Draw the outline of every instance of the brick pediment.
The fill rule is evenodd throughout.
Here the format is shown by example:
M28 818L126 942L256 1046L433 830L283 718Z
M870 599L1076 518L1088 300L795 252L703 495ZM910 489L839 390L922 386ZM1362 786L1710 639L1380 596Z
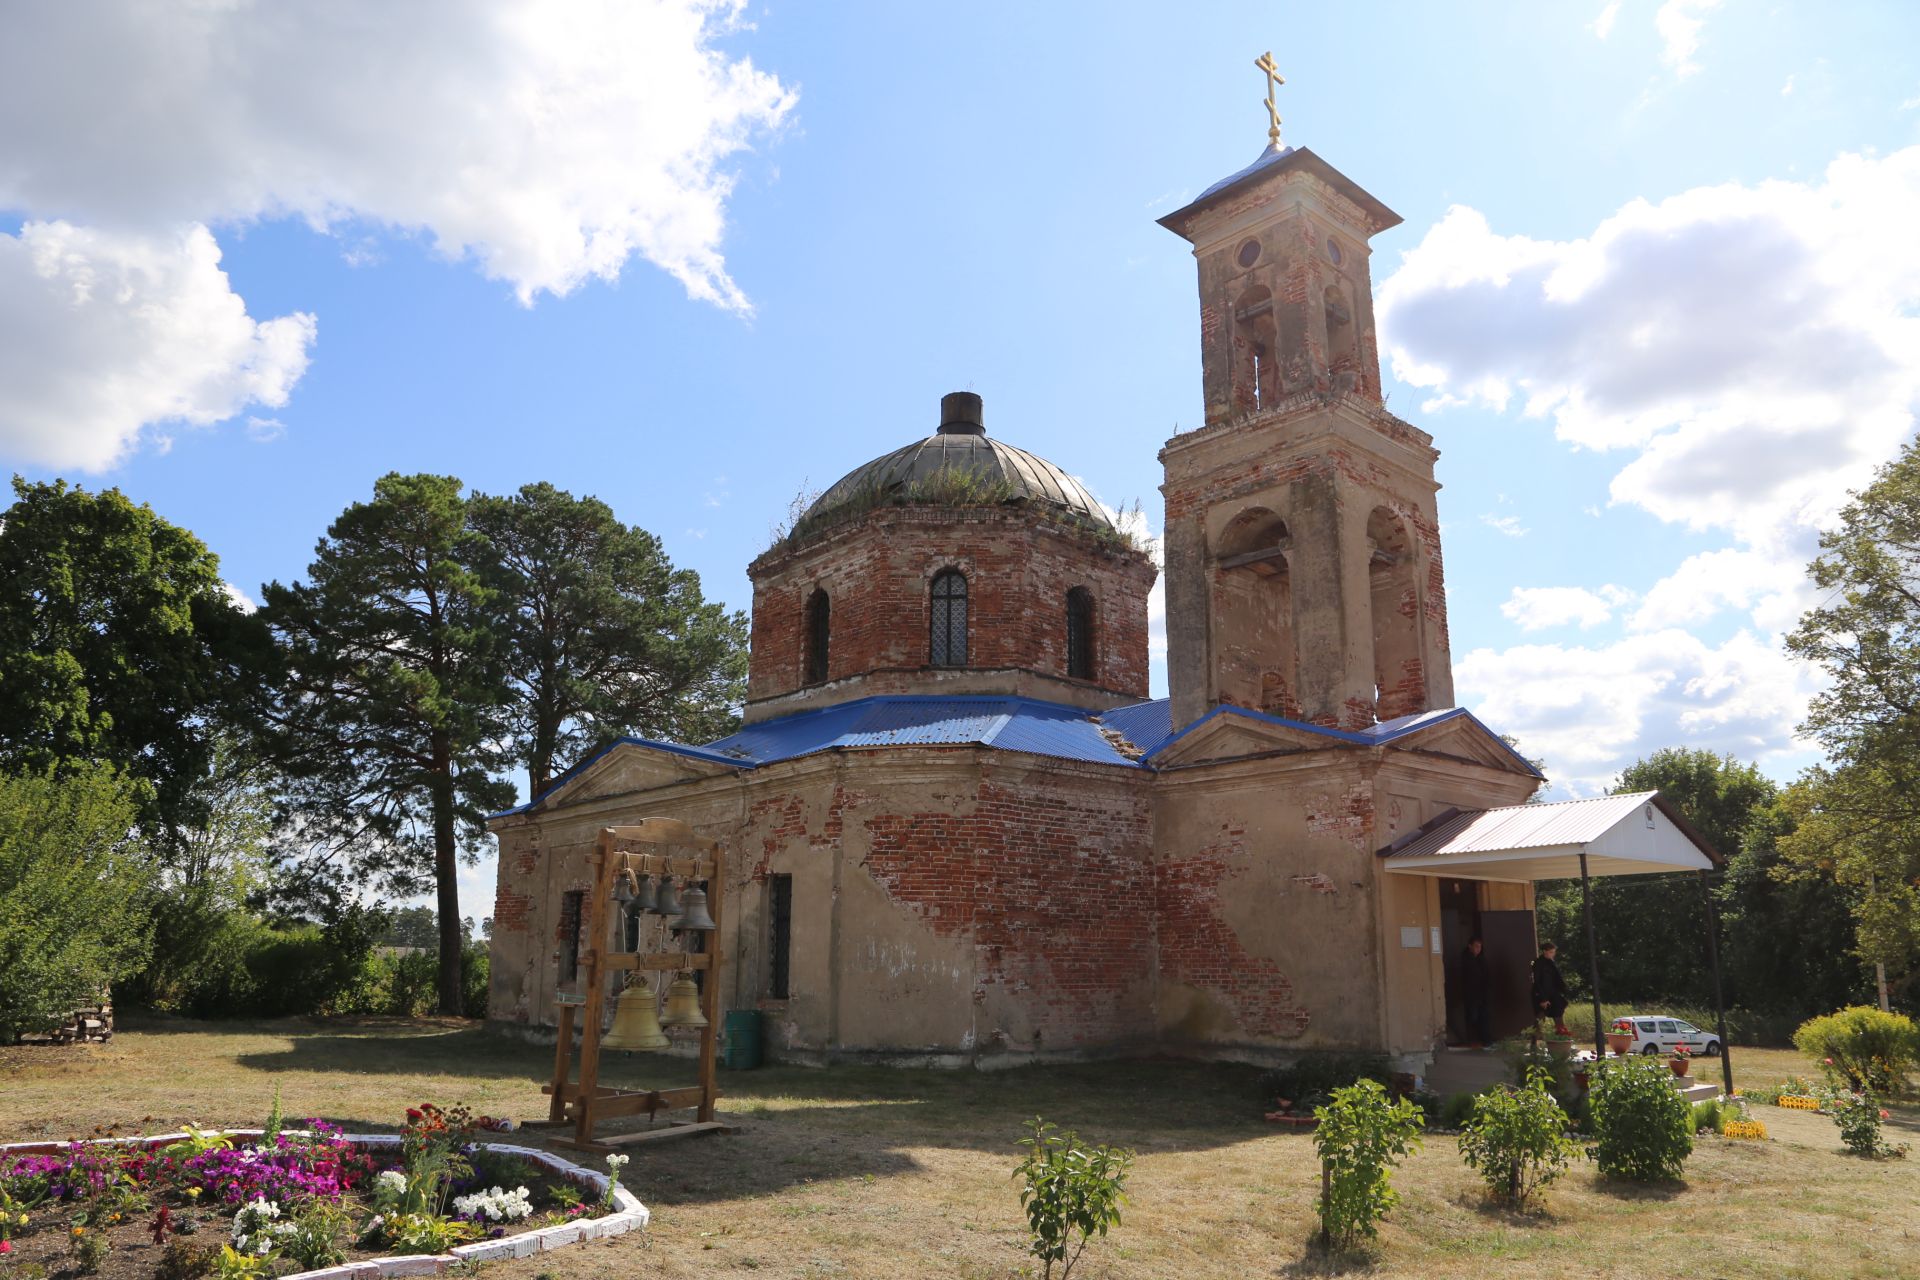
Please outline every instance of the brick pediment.
M619 742L565 778L542 797L533 808L548 810L602 798L643 792L688 781L733 773L736 766L682 754L666 747L625 741Z
M1291 724L1277 719L1240 713L1237 708L1223 707L1154 753L1148 762L1158 769L1196 763L1232 759L1280 751L1324 750L1348 744L1308 726Z

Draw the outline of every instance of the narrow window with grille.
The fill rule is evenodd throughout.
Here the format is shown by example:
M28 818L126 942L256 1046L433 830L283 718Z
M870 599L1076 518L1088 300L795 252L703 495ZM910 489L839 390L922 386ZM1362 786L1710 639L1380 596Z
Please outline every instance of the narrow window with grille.
M768 995L775 999L785 999L789 996L791 937L792 880L791 874L774 874L768 878L768 892L770 931Z
M1086 587L1074 587L1066 593L1067 674L1073 678L1092 680L1095 676L1094 603L1091 592Z
M934 577L931 590L931 610L930 663L935 666L965 666L968 659L968 590L966 577L959 570L947 569Z
M581 934L584 927L583 912L585 895L583 891L568 891L562 896L559 926L562 950L559 980L570 983L578 977Z
M827 681L829 672L830 613L831 609L829 597L823 589L816 589L811 593L806 606L806 626L805 683L815 684Z

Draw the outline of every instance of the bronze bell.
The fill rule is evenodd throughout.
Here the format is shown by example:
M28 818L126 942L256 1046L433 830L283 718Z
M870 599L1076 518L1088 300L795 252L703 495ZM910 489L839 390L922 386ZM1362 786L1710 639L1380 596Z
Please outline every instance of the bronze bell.
M656 911L656 900L655 879L650 876L643 876L638 878L638 890L637 895L630 909L637 914Z
M671 876L662 877L661 886L653 908L655 912L662 915L677 916L681 914L683 909L681 900L675 883Z
M602 1048L627 1051L667 1048L671 1042L662 1029L657 1006L657 994L646 976L642 975L637 982L623 989L617 999L612 1027L600 1042Z
M634 876L631 870L623 868L615 876L612 887L612 897L614 902L623 906L635 898Z
M665 1013L661 1020L661 1025L703 1028L710 1024L700 1008L700 993L692 977L687 974L681 974L669 986Z
M672 922L670 927L678 930L701 931L712 931L718 927L709 914L705 890L691 886L682 897L683 907L681 916Z

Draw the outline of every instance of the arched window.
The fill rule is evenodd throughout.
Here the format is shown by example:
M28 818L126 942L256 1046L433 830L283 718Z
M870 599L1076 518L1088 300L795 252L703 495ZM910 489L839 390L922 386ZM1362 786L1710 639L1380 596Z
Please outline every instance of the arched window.
M1066 631L1067 673L1070 678L1093 679L1095 666L1094 624L1094 603L1092 593L1085 587L1073 587L1066 594Z
M1301 717L1289 555L1292 543L1286 523L1276 512L1256 506L1238 513L1222 532L1217 542L1212 589L1214 652L1213 693L1217 700L1289 718Z
M930 635L930 663L935 666L963 666L967 664L968 636L968 614L967 581L963 573L954 569L946 569L937 574L931 584Z
M1413 544L1402 517L1385 508L1375 508L1367 523L1376 720L1384 721L1428 709L1422 650L1420 606L1414 569Z
M823 682L828 678L829 667L830 615L830 600L824 589L815 589L808 598L806 609L805 682L811 684Z

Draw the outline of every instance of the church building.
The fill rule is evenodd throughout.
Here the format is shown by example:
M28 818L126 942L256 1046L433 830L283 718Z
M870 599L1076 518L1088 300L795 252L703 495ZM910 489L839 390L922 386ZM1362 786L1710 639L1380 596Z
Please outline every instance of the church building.
M578 765L529 803L489 820L500 846L489 1016L500 1023L549 1028L578 971L588 855L600 828L656 816L680 819L727 848L720 1005L765 1012L769 1055L791 1061L872 1060L967 1064L1157 1052L1270 1060L1309 1049L1383 1051L1414 1066L1463 1031L1446 979L1470 933L1483 934L1496 970L1495 1015L1506 1031L1526 1020L1525 967L1535 948L1530 882L1394 873L1386 858L1456 815L1522 804L1542 782L1528 762L1454 701L1432 438L1384 408L1370 277L1370 239L1401 219L1312 150L1278 143L1257 159L1161 220L1195 255L1205 423L1162 446L1170 698L1148 698L1150 557L1065 470L998 437L978 394L945 395L931 433L850 471L752 566L751 673L742 729L705 745L625 738Z

